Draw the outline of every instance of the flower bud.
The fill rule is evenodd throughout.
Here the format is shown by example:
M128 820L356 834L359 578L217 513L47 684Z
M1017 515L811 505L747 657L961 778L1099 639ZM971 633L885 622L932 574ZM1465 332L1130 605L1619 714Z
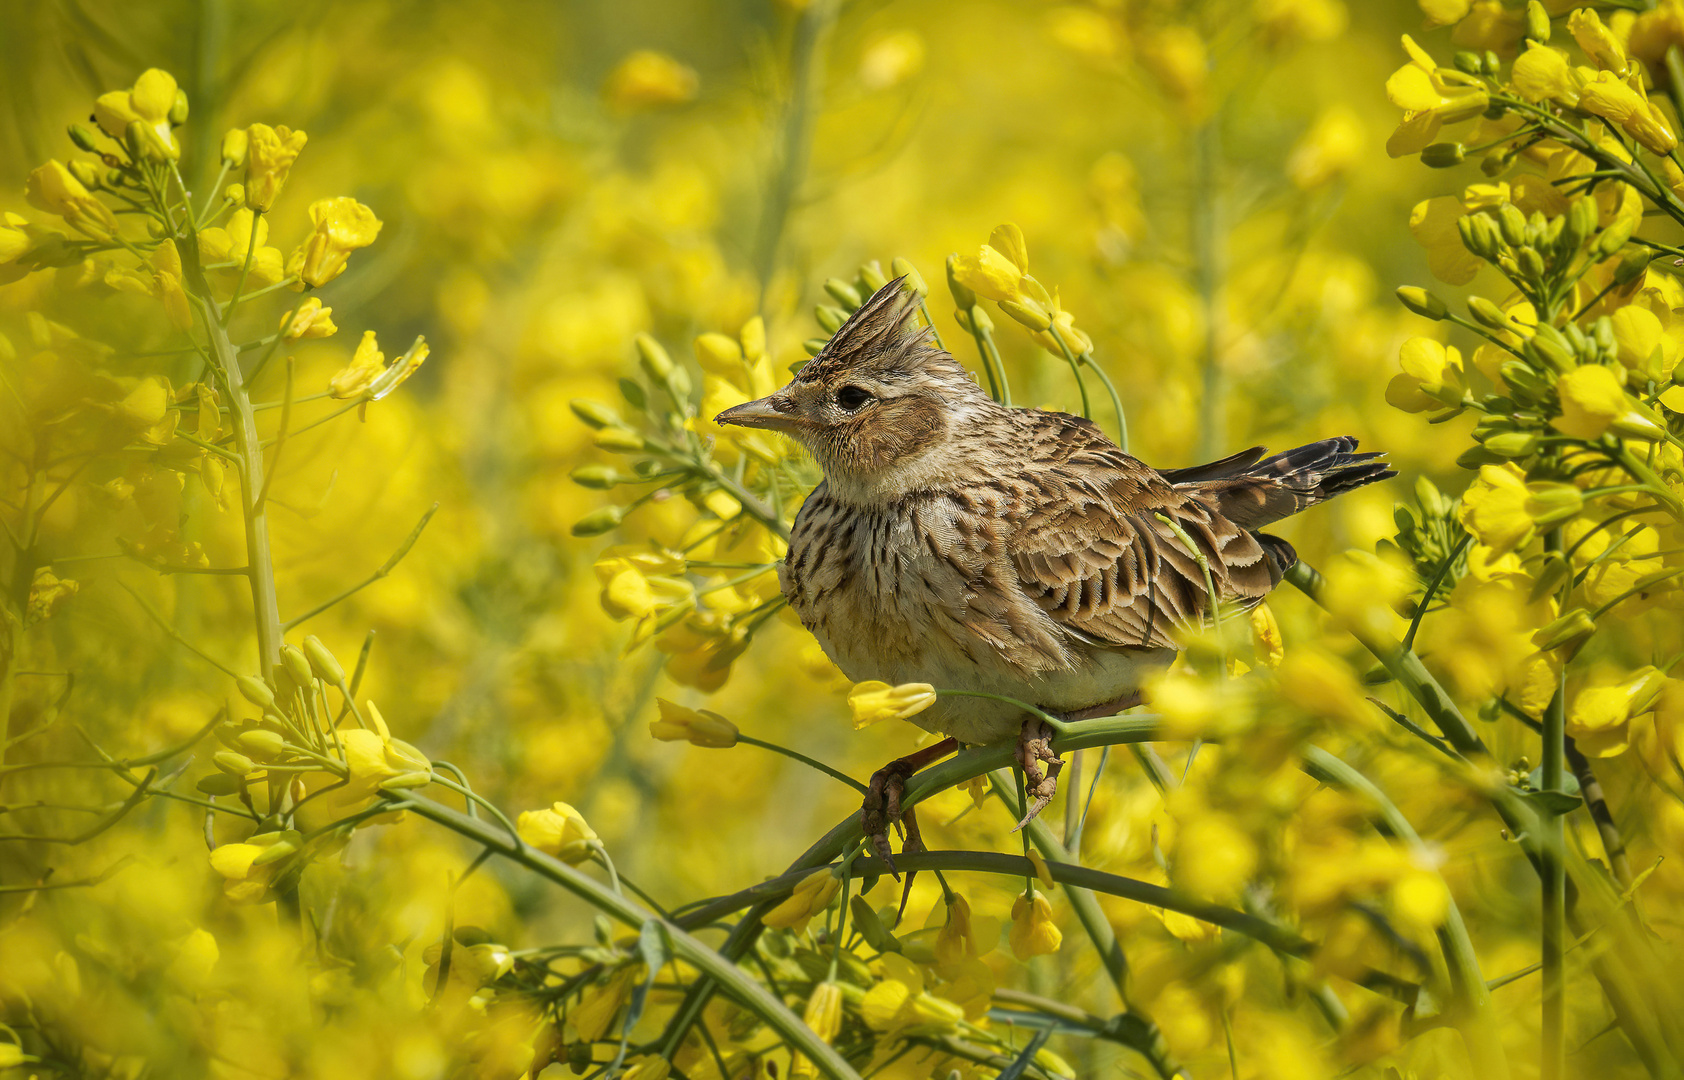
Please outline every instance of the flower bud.
M1529 0L1526 12L1526 39L1544 44L1550 40L1551 32L1551 21L1547 10L1539 0Z
M640 333L634 338L641 366L653 381L664 385L669 379L674 369L673 363L663 346L647 333Z
M1598 223L1598 208L1593 198L1581 195L1571 201L1560 236L1559 243L1565 252L1576 252L1595 231Z
M1497 330L1508 331L1513 329L1507 318L1499 308L1489 299L1479 296L1471 296L1467 302L1469 311L1476 321L1489 328Z
M213 765L223 772L236 777L242 777L254 771L256 767L255 763L246 755L230 751L219 751L213 755Z
M820 326L827 334L834 335L840 328L847 317L847 313L838 308L829 305L819 304L815 310L815 317Z
M1605 229L1599 237L1596 244L1596 252L1603 257L1612 256L1629 241L1637 222L1629 219L1616 221Z
M1482 213L1465 215L1458 219L1457 226L1464 245L1470 252L1488 260L1495 260L1500 250L1500 242L1496 227L1488 215Z
M1532 638L1532 643L1543 651L1567 650L1569 659L1595 631L1596 624L1588 612L1576 608L1537 631Z
M201 778L195 785L198 791L208 796L225 796L232 795L239 791L241 786L240 778L223 772L217 772Z
M1453 56L1453 64L1457 70L1470 75L1479 75L1482 71L1482 58L1478 53L1468 50L1458 50Z
M1529 485L1528 513L1539 528L1544 529L1567 520L1577 515L1583 509L1583 495L1579 488L1570 484L1543 482Z
M891 952L901 953L903 947L899 940L891 933L868 902L862 896L855 894L849 901L851 920L854 928L860 932L869 946L878 953Z
M291 644L284 644L280 649L282 665L299 689L307 689L312 685L314 674L307 658L301 649Z
M820 338L810 338L803 341L803 347L810 357L816 357L829 344L828 339ZM792 372L799 369L792 365Z
M574 482L584 487L597 490L608 490L627 479L611 466L596 464L588 464L572 470L570 477Z
M236 688L247 701L263 709L272 709L275 704L274 692L268 684L254 676L247 675L236 678Z
M1520 248L1516 254L1516 261L1523 276L1536 280L1542 278L1545 272L1545 265L1537 250L1532 246L1528 245Z
M569 404L571 411L583 422L594 429L621 428L625 426L623 421L610 406L588 399L573 399Z
M1040 305L1033 302L1021 303L1013 301L999 301L1000 309L1010 317L1037 333L1047 330L1052 324L1052 319Z
M1546 367L1559 373L1564 373L1577 366L1577 358L1570 342L1549 323L1540 323L1524 350L1529 357L1534 356Z
M593 441L598 448L619 453L635 453L646 449L646 442L642 435L625 428L608 428L598 432Z
M977 300L974 291L960 281L955 274L954 266L958 256L951 254L947 258L946 267L948 286L958 308L962 311L968 311L976 306Z
M1501 457L1511 459L1528 457L1536 451L1538 444L1538 437L1536 433L1516 431L1497 433L1485 440L1483 444L1486 449Z
M330 685L337 686L345 683L345 674L342 666L336 658L317 636L309 635L304 639L303 650L311 668L318 677Z
M1636 280L1646 271L1652 257L1649 250L1638 246L1632 246L1623 253L1613 275L1613 280L1616 286L1624 286Z
M1525 395L1535 399L1540 398L1550 390L1550 382L1531 366L1520 360L1511 359L1503 362L1500 367L1500 374L1506 386L1518 395Z
M1497 212L1497 220L1503 239L1512 246L1518 246L1525 242L1526 219L1519 209L1509 203L1504 203Z
M1414 314L1437 321L1447 317L1448 309L1444 302L1434 294L1422 288L1413 286L1401 286L1396 291L1396 296L1403 305Z
M892 262L892 270L896 276L904 278L903 287L914 293L922 300L928 296L928 287L918 270L913 265L910 261L902 257L897 257Z
M579 537L590 537L600 535L618 527L624 519L624 509L616 505L610 505L599 508L580 519L571 528L572 535Z
M299 850L302 838L299 833L290 830L282 833L265 847L263 851L252 859L251 866L264 865L278 861L293 854Z
M171 125L178 126L187 122L189 115L189 102L185 91L178 87L167 117Z
M72 160L67 167L76 180L91 189L100 187L104 177L103 171L93 163L82 160Z
M877 260L872 260L861 266L859 277L861 282L869 292L874 293L888 283L888 279Z
M1432 168L1447 168L1461 164L1465 158L1465 149L1460 143L1450 142L1442 142L1429 145L1420 152L1420 159L1423 165Z
M221 141L220 156L222 164L230 168L237 168L245 164L249 143L249 137L246 128L235 128L228 131Z
M91 131L83 125L73 124L68 127L69 138L76 147L84 151L92 153L101 153Z
M854 287L838 278L829 278L824 284L825 291L850 313L857 309L863 301Z
M1482 445L1475 445L1462 452L1455 460L1455 464L1460 468L1470 470L1476 470L1485 465L1501 464L1505 459L1492 452Z
M282 736L272 731L260 729L253 729L241 733L237 740L242 748L261 757L273 757L283 754L286 748L285 741Z
M709 332L698 336L694 343L695 356L703 370L718 375L740 377L745 352L734 339L723 333Z

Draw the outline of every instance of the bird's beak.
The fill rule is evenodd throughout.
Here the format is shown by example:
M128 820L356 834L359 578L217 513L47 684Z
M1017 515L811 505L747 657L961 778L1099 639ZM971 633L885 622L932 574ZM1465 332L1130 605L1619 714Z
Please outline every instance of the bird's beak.
M789 432L797 426L794 405L789 399L778 394L774 394L767 397L738 405L722 412L715 417L716 423Z

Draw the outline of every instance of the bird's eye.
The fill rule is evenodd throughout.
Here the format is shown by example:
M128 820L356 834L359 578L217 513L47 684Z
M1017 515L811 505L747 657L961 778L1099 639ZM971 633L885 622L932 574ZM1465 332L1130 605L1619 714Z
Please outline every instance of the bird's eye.
M845 385L836 393L836 401L843 409L854 412L872 399L872 394L863 388L853 385Z

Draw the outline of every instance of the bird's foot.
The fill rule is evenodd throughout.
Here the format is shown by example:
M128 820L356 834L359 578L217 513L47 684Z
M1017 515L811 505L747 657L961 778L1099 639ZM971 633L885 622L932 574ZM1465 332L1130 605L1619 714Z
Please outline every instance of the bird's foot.
M1014 755L1024 774L1028 804L1024 817L1014 828L1014 832L1022 829L1042 812L1057 791L1057 779L1064 765L1062 758L1053 750L1051 744L1055 733L1051 726L1038 716L1030 716L1024 722Z
M875 851L882 859L896 880L901 880L888 837L889 827L896 827L902 835L902 855L925 852L914 809L902 806L906 780L922 768L956 750L959 746L953 738L945 738L910 755L894 760L873 774L861 810L862 830ZM903 911L916 871L909 869L902 901Z

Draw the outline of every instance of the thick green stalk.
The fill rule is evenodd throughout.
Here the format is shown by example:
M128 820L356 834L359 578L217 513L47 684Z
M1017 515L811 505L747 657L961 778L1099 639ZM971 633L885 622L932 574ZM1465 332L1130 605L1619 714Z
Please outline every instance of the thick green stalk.
M1541 955L1543 985L1541 1027L1541 1080L1560 1080L1565 1074L1566 1039L1565 994L1566 903L1565 816L1558 814L1541 815L1537 827L1544 833L1542 846ZM1542 718L1541 786L1547 792L1561 792L1565 785L1565 672L1558 674L1556 690ZM1560 529L1551 529L1544 541L1547 550L1559 553L1563 545Z

